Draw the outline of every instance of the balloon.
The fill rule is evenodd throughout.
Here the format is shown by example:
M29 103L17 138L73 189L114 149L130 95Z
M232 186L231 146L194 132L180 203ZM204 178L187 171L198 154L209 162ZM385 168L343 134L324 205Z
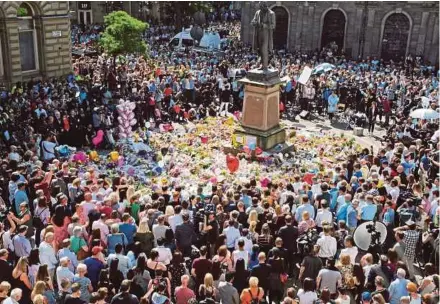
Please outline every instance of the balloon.
M137 120L135 119L131 119L130 122L131 127L132 126L136 124L137 122Z
M127 138L127 135L124 133L120 133L119 136L119 138L123 139Z
M117 162L119 157L119 153L117 151L113 151L109 153L110 158L113 162Z
M118 122L121 124L123 124L123 119L120 115L118 118Z
M229 153L226 157L226 160L227 166L230 172L233 173L237 171L239 167L239 161L237 157L230 154Z
M87 156L85 152L81 151L80 151L76 153L75 153L73 157L73 161L84 163L87 161Z
M155 167L153 170L153 171L157 177L159 175L162 173L162 168L158 167Z
M97 151L90 151L89 154L89 158L91 161L95 161L99 159L99 157Z
M131 120L135 117L134 113L132 112L130 112L128 116L128 119Z
M263 153L263 151L260 147L256 147L255 152L256 150L256 155L259 155Z
M251 151L249 147L248 146L244 146L243 149L245 153L249 154Z
M119 156L117 160L119 168L120 166L121 168L124 164L124 157L123 156Z
M92 140L92 142L96 149L97 147L97 145L98 147L100 143L101 144L104 138L104 132L102 130L98 130L97 133L96 138L95 136Z

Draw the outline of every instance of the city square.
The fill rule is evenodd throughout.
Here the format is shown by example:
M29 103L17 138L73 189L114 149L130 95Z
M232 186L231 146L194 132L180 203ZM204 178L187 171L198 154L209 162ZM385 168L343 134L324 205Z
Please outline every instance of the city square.
M236 304L272 303L281 304L434 304L439 302L439 160L439 3L434 1L213 1L1 1L0 6L0 130L1 161L0 174L0 303L9 304L170 304L209 303Z

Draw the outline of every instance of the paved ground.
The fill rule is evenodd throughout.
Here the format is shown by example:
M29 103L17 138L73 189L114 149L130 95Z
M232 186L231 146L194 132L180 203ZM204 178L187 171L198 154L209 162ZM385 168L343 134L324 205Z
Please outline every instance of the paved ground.
M381 140L387 131L376 124L375 131L373 136L368 135L368 129L364 129L363 136L355 136L353 130L349 129L347 130L345 124L339 123L334 121L334 123L330 124L330 120L326 117L318 117L315 115L310 119L301 119L293 121L289 120L283 120L288 126L291 125L297 128L303 129L305 128L309 130L316 131L324 130L325 131L338 134L344 133L344 135L353 136L359 144L365 147L369 148L373 146L375 154L381 145L380 138Z

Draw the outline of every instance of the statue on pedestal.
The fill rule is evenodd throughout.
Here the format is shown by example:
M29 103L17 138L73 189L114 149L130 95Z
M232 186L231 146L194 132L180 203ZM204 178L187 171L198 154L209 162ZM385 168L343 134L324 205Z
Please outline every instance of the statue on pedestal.
M273 31L275 28L275 13L269 9L267 3L262 0L259 4L260 9L255 13L254 17L251 22L251 25L255 27L253 41L253 48L257 50L261 57L262 67L263 73L268 71L269 58L269 54L273 49Z

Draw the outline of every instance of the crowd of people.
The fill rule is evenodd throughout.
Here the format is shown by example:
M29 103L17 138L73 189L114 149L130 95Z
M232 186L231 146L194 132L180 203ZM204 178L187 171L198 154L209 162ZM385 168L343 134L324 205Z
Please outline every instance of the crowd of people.
M275 52L270 64L290 79L281 88L281 111L287 112L296 106L310 111L309 104L315 104L317 113L332 116L349 108L367 114L371 133L377 121L391 129L383 146L364 150L314 172L299 169L289 172L289 178L275 182L258 180L253 176L215 182L207 195L200 183L195 193L183 194L194 181L187 180L185 185L167 183L168 171L162 172L154 187L137 183L135 178L123 175L110 177L92 167L83 168L58 151L60 144L86 151L90 147L101 150L118 147L118 101L128 99L136 102L134 129L145 133L164 132L158 127L168 122L184 123L203 121L206 117L227 116L241 109L244 91L238 80L242 72L258 67L257 54L234 37L239 31L239 24L235 22L214 25L226 32L230 38L221 55L171 50L167 40L175 28L162 26L150 27L145 37L151 47L149 58L128 55L119 57L114 68L113 59L100 52L96 57L82 56L73 60L73 74L61 79L47 79L18 83L1 94L1 149L0 302L7 304L155 303L234 303L289 303L310 304L316 303L433 304L439 301L439 146L438 121L412 120L407 114L425 97L430 108L437 110L438 80L435 68L409 57L401 62L384 62L378 59L354 60L325 49L313 52ZM374 250L364 251L357 247L354 235L357 227L371 221L383 222L387 231L386 240ZM306 86L296 82L305 65L313 66L327 61L337 66L332 71L312 76ZM93 143L99 131L105 133L103 143ZM76 35L78 41L88 41L87 33Z

